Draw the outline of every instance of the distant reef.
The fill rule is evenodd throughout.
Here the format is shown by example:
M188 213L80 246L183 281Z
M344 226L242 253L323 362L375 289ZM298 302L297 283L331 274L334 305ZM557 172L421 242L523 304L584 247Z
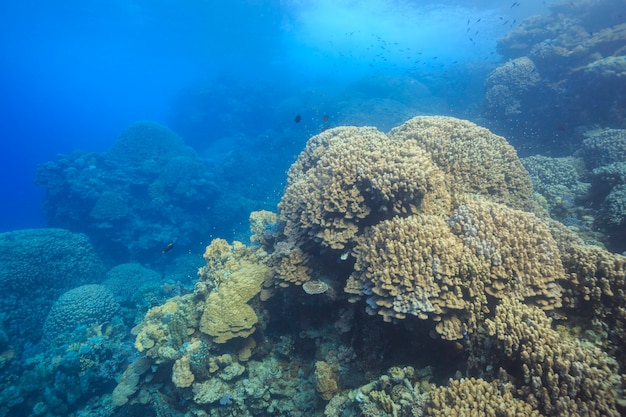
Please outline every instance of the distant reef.
M211 236L220 220L210 212L219 196L215 173L206 161L199 158L193 149L185 145L182 139L171 130L155 123L146 121L133 124L124 131L109 151L104 153L78 152L58 156L56 161L39 165L35 182L46 189L45 212L50 226L86 233L98 249L114 262L155 260L171 242L180 250Z
M564 156L572 153L583 140L583 132L598 125L613 128L626 128L626 17L624 0L566 1L551 6L551 15L530 17L498 41L497 49L505 61L489 75L486 81L483 113L490 128L506 136L522 155L541 153L556 156Z

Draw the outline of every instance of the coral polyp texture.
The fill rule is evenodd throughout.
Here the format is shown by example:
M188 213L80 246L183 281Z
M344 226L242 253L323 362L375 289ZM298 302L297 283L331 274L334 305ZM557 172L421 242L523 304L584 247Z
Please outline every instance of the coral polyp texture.
M415 140L419 146L426 150L431 159L446 175L450 193L457 204L467 194L473 195L478 194L489 200L505 204L515 208L529 209L532 192L532 184L528 174L518 158L515 150L503 137L496 135L485 128L468 121L445 116L424 116L413 118L390 131L389 135L392 139L400 141Z
M355 237L362 232L365 226L395 216L418 212L429 213L445 213L449 208L450 202L443 175L426 153L415 141L394 141L374 128L341 127L326 131L310 139L305 149L289 171L288 185L279 206L280 219L285 221L285 234L298 243L309 241L334 250L348 250L353 246Z

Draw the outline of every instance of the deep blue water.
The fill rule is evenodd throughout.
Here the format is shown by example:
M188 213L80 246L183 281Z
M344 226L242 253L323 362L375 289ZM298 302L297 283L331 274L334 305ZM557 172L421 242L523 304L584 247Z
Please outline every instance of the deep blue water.
M324 295L303 296L300 285L273 284L273 297L255 296L250 304L260 322L250 338L236 337L224 345L197 322L180 322L183 298L199 312L219 288L240 272L222 258L201 257L214 238L249 243L251 211L276 211L287 184L287 172L312 136L340 126L373 126L385 133L416 116L452 116L485 127L509 141L530 176L536 193L525 208L547 223L551 216L589 247L612 259L575 282L576 256L555 255L566 269L561 278L564 306L550 317L608 354L606 370L623 375L626 324L618 313L623 297L626 262L614 252L626 254L626 0L529 1L241 0L23 1L0 3L0 338L0 416L120 416L277 415L389 415L393 411L359 391L393 367L405 367L394 389L378 380L376 387L390 395L415 386L443 386L460 375L499 379L494 369L502 364L519 390L515 398L526 401L518 360L503 357L496 338L479 339L478 331L466 330L455 340L443 340L431 316L389 322L367 315L380 307L372 296L351 305L341 280L356 274L358 251L323 246L321 235L287 237L283 224L257 214L256 237L266 251L247 258L279 270L275 255L303 250L314 280L332 284ZM168 351L150 352L150 337L135 340L148 310L156 316L143 322L168 331ZM340 387L328 395L320 388L324 366L330 364ZM390 209L382 204L357 232L365 236ZM623 412L623 381L604 410ZM181 383L184 366L190 367L197 385ZM575 240L550 229L565 249ZM583 287L597 273L602 291ZM491 294L488 317L493 319L497 297ZM423 405L412 396L414 415L421 415ZM243 249L232 257L243 263ZM545 415L564 413L555 406ZM373 295L365 283L361 295ZM216 270L200 270L206 263Z
M485 71L500 58L494 52L495 40L511 28L498 18L520 22L524 17L547 9L526 4L513 8L500 2L347 2L287 2L283 1L185 2L65 2L61 5L47 2L3 2L0 12L1 26L0 130L3 138L2 167L2 190L3 200L0 230L47 225L41 213L42 190L32 185L36 165L73 150L106 151L125 127L137 120L152 120L173 128L201 153L209 143L240 132L255 137L271 130L279 134L292 127L294 115L302 113L308 129L301 128L291 152L294 156L319 125L319 114L339 111L346 88L369 77L410 76L434 86L439 100L437 111L453 114L471 113L478 102ZM194 126L182 118L193 118L180 101L180 95L214 87L219 83L221 93L198 105L209 110ZM470 94L455 94L456 85L467 85ZM359 98L367 97L372 83L358 90ZM349 117L331 117L329 123L350 122ZM380 97L381 91L372 91L374 98Z

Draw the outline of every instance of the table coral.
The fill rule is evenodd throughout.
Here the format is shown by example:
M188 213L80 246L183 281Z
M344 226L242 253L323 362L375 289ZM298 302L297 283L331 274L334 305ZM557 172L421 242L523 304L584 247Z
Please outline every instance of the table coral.
M19 348L26 342L37 343L42 334L43 323L54 301L64 292L81 285L97 282L102 279L105 269L87 236L62 229L47 228L49 229L24 229L0 234L0 294L0 311L11 313L11 319L4 322L4 328L14 347Z

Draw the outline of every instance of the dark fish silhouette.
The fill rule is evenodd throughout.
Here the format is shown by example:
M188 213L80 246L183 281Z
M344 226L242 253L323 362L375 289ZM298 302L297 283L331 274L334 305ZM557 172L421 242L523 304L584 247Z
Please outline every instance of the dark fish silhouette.
M323 123L325 123L329 120L329 116L326 114L324 114L322 118Z
M174 246L174 243L171 242L167 244L162 251L162 253L166 253L171 250Z
M295 123L300 123L302 119L301 115L299 113L294 119Z

